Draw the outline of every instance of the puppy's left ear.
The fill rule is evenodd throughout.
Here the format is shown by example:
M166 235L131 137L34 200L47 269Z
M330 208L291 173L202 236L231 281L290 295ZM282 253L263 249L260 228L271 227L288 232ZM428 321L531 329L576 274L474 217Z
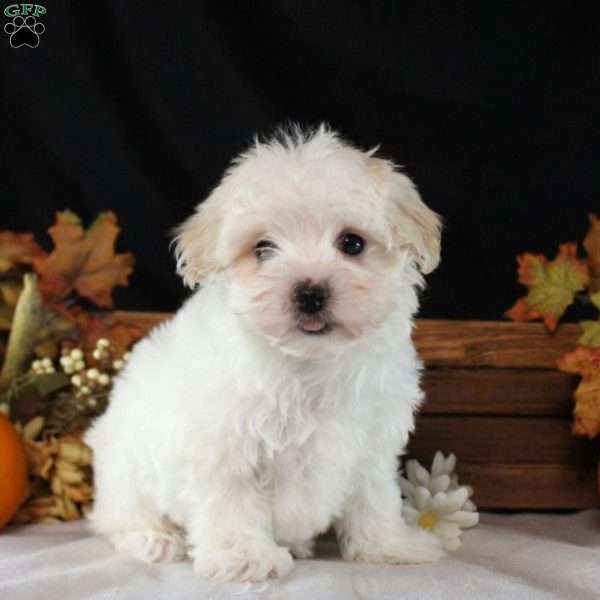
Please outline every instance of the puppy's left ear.
M407 245L415 255L416 262L423 274L427 274L433 271L438 265L440 261L441 232L442 226L441 217L426 206L412 181L405 175L397 171L392 163L378 158L369 158L369 166L379 182L380 188L388 205L392 223L394 242L399 247Z

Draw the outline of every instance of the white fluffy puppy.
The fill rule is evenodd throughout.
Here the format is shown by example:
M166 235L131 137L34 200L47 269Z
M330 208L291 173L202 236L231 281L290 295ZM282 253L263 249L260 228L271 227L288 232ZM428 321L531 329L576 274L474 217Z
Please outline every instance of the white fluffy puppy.
M95 454L96 499L91 518L94 530L110 539L117 550L147 561L176 560L189 554L199 576L219 580L260 580L287 574L293 566L292 556L310 557L315 536L334 524L345 560L379 563L419 563L437 560L443 553L434 536L408 527L402 520L396 458L404 450L422 394L419 384L421 366L410 337L422 275L437 267L440 249L440 220L421 200L411 181L389 162L354 148L325 127L309 133L296 130L255 146L235 160L218 186L179 229L175 242L178 270L188 286L199 288L172 320L156 329L135 347L129 363L116 383L107 412L96 421L86 438Z

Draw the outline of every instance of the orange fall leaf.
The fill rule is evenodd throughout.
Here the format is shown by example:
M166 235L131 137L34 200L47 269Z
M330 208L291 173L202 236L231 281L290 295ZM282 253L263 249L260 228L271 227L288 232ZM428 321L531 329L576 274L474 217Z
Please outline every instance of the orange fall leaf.
M70 211L64 211L56 214L56 223L48 231L54 243L54 250L46 257L34 259L34 266L40 278L40 289L46 301L57 302L63 299L74 290L79 294L101 307L112 308L112 292L115 286L127 285L129 276L133 270L134 258L130 253L116 254L113 249L120 230L115 215L111 212L101 213L90 227L85 231L78 217Z
M588 269L586 261L577 258L577 245L573 243L567 243L559 246L559 251L555 259L550 261L543 255L528 253L518 256L518 281L528 288L528 294L518 300L505 314L509 318L516 321L526 321L542 319L547 329L551 332L555 330L559 320L568 306L573 302L576 293L582 290L588 285L589 279Z
M574 422L573 430L575 434L592 438L600 434L600 348L592 348L584 346L577 346L575 350L568 353L559 360L558 365L559 369L568 373L580 375L581 380L574 394L575 399Z
M589 215L590 226L583 243L585 249L588 255L588 263L590 274L590 288L592 292L600 291L600 219L594 214Z
M79 330L80 344L86 356L86 361L90 364L94 363L92 355L97 341L101 338L109 339L117 354L121 355L128 350L130 346L144 335L144 331L136 325L122 321L109 321L111 315L102 315L92 314L83 310L79 307L74 307L66 312L69 318L73 320Z
M37 243L31 233L17 233L10 231L0 231L0 273L5 273L19 266L28 266L32 264L34 260L43 258L46 254L42 248Z

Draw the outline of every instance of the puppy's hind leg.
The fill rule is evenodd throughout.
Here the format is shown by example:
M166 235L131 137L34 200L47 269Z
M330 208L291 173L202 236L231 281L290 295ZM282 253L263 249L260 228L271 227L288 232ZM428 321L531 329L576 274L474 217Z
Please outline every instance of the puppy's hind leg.
M147 494L139 489L139 483L132 470L131 461L124 461L119 457L115 446L100 444L101 439L97 434L87 438L95 453L94 469L95 473L96 493L93 509L89 516L91 528L109 540L117 551L144 562L173 561L182 560L186 556L184 536L176 526L160 514Z
M124 498L114 499L105 498L101 496L96 499L94 509L89 516L93 529L107 538L113 545L116 551L143 562L170 562L183 560L186 555L185 541L182 531L167 519L154 512L139 499L133 497L126 500Z
M186 553L184 539L180 532L170 532L160 527L155 527L114 534L111 538L116 551L129 556L143 562L174 562L184 560Z

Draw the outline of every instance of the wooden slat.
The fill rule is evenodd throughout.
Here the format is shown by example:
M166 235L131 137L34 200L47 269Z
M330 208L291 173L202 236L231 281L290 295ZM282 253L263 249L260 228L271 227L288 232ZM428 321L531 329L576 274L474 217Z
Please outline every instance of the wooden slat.
M577 325L562 325L554 335L549 336L541 323L527 323L441 320L418 320L414 336L415 342L421 356L428 366L447 367L506 367L554 369L558 358L573 347L574 342L581 333ZM152 313L117 311L109 317L114 320L121 319L131 321L146 329L169 317L168 313Z
M575 325L562 325L553 336L548 335L541 323L485 322L477 321L421 320L417 324L414 338L420 354L428 366L475 367L473 366L544 368L554 369L558 358L571 349L580 333L579 327Z
M600 497L597 492L596 467L563 465L493 464L479 464L459 463L457 469L461 483L472 485L475 491L473 499L480 509L525 509L529 510L552 509L583 509L600 507Z
M421 414L492 415L521 416L555 416L570 417L573 409L573 391L578 378L558 371L538 369L466 368L426 369L423 383L426 394L426 399L421 409Z
M598 460L597 446L592 441L571 435L571 421L557 418L502 417L435 416L420 415L417 419L415 432L410 442L410 448L417 456L432 457L436 451L440 450L447 454L452 452L462 461L473 463L509 463L595 465Z

